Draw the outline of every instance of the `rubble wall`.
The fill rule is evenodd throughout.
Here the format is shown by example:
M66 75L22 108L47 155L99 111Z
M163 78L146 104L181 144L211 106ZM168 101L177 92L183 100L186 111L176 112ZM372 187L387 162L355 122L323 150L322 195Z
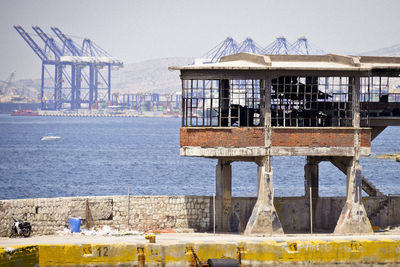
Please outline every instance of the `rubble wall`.
M213 198L208 196L98 196L94 197L72 197L6 200L0 200L0 236L8 236L12 223L12 217L31 222L33 229L33 235L40 235L53 234L68 227L68 218L82 217L82 227L86 227L88 223L94 226L107 225L118 230L134 230L141 231L171 229L191 229L195 231L212 231L213 223ZM285 233L303 233L309 231L309 205L305 197L279 197L274 200L276 209ZM397 208L400 202L400 196L392 196L390 197L367 197L362 199L372 224L384 228L390 225L400 225L400 213ZM317 221L313 229L319 229L325 232L332 232L346 198L340 197L322 197L318 199L316 215ZM232 217L230 222L236 232L243 232L256 201L255 197L232 197Z
M125 230L129 229L141 231L176 228L189 228L198 231L204 231L209 229L210 225L210 210L212 198L208 197L194 196L102 196L97 197L73 197L28 199L0 200L0 236L7 236L11 228L13 217L26 221L31 222L34 235L40 235L53 234L57 231L61 231L68 226L68 218L82 218L82 228L88 223L95 226L102 225L107 225L118 230Z

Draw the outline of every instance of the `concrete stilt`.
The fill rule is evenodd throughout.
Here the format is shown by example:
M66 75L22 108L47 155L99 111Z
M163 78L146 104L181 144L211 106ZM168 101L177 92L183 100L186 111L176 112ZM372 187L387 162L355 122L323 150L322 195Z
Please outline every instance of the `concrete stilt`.
M311 189L312 207L313 221L314 229L317 221L315 216L316 212L316 208L319 195L319 162L320 162L317 157L307 156L307 162L304 168L305 170L305 198L307 203L309 203L310 199L310 187Z
M230 232L230 223L229 221L231 213L232 184L232 172L231 168L230 161L223 159L218 159L218 163L216 167L216 230L222 232Z
M274 206L273 202L274 198L273 183L273 174L272 169L270 163L270 157L265 157L258 162L258 194L257 201L254 207L251 215L248 222L244 233L245 235L258 234L283 234L283 230Z
M354 156L347 159L347 197L346 202L343 208L334 231L335 234L353 234L357 233L362 234L374 233L362 202L362 169L359 164L361 140L360 133L360 77L356 77L349 77L349 90L351 87L352 93L352 104L354 135Z
M373 233L373 231L362 201L362 189L361 185L362 181L362 169L358 162L353 157L349 163L347 169L347 197L346 202L343 208L334 231L335 234L368 234Z

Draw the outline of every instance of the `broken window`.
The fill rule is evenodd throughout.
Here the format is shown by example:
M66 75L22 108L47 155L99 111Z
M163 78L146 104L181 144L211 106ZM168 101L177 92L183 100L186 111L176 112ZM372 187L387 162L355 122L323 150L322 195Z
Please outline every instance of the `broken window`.
M352 79L345 77L313 77L291 76L282 76L271 80L271 112L272 126L291 127L319 127L342 126L352 126L352 118Z
M232 127L246 127L259 126L260 122L260 92L264 89L260 87L260 80L231 80L224 79L220 80L183 80L183 92L182 96L183 100L183 109L182 126L209 126Z

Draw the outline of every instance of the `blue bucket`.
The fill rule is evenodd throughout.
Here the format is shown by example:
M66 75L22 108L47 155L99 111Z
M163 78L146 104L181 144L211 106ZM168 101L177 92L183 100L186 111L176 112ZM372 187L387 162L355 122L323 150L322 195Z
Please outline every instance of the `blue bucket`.
M80 231L81 219L79 218L69 218L69 229L73 232L79 233Z

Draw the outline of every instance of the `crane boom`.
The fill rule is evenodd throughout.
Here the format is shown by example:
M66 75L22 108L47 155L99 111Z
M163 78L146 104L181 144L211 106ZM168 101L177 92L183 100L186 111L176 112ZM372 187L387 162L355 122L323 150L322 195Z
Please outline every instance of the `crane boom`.
M82 56L82 53L75 43L74 43L72 39L67 37L59 28L55 27L51 27L51 29L57 36L61 41L74 56Z
M46 54L39 46L30 36L21 26L14 26L14 27L21 36L34 51L39 57L42 61L48 61L49 59Z
M48 37L48 36L41 28L37 26L32 26L33 29L43 41L50 49L58 59L62 56L64 55L63 51L59 48L53 38Z

